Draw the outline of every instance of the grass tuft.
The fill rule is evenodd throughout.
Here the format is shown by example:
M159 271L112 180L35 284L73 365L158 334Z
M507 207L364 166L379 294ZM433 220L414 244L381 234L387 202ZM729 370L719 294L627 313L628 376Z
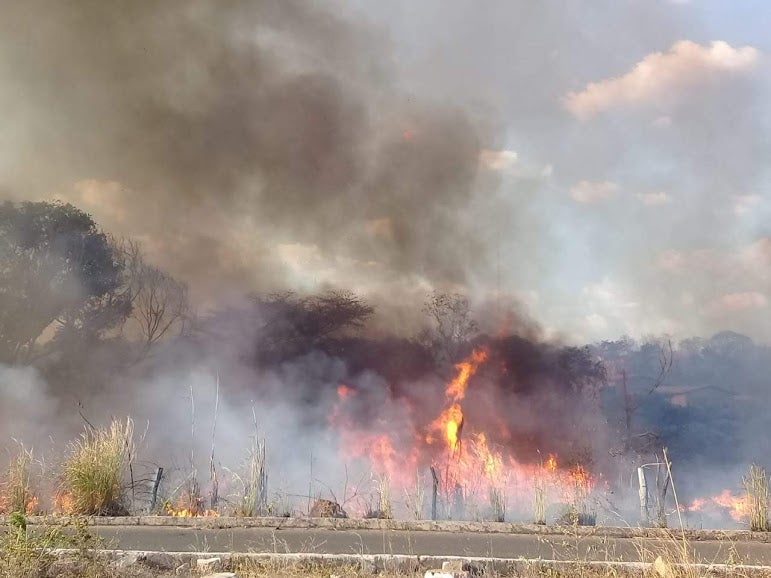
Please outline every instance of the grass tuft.
M235 480L239 482L242 486L237 505L234 512L235 516L251 517L264 515L268 513L269 507L267 497L268 474L266 460L266 442L264 438L259 438L255 435L252 440L245 466L245 474L243 478L234 474Z
M17 513L30 515L35 512L38 503L38 499L34 491L32 481L32 466L34 462L32 451L21 446L18 452L12 459L0 488L0 513Z
M755 464L751 464L747 475L743 477L743 482L746 493L748 511L750 522L750 529L753 531L765 531L769 529L768 518L768 504L769 494L768 477L765 469Z
M55 500L62 513L82 515L126 515L124 477L133 453L133 421L128 417L125 421L113 420L109 427L88 429L75 441L70 444L67 456L63 465L59 490Z

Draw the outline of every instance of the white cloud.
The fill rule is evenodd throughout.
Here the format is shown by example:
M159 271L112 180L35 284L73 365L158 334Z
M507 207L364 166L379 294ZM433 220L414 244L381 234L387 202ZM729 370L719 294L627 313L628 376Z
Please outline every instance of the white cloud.
M619 186L615 183L607 181L601 182L581 181L571 189L571 197L577 202L587 204L603 201L613 197L618 190Z
M620 105L646 102L700 83L712 73L745 70L753 67L758 59L758 50L749 46L734 48L724 41L714 41L708 47L686 40L675 43L669 51L649 54L624 75L588 84L579 92L571 92L564 99L564 106L577 118L585 120L603 111Z
M640 202L644 205L649 206L657 206L667 204L671 202L671 197L667 193L663 192L650 192L646 193L638 193L636 196Z

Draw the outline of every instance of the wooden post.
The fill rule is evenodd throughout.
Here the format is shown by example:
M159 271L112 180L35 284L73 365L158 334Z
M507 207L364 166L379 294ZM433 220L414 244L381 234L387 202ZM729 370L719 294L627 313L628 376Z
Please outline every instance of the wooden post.
M463 487L458 483L456 483L454 488L453 505L453 518L456 520L462 520L465 516L465 500L463 491Z
M163 475L163 467L158 467L156 473L155 479L153 484L151 501L150 508L150 513L153 513L156 507L157 501L157 495L159 488Z
M432 465L430 469L432 476L433 480L432 487L432 501L431 516L431 520L436 521L437 519L437 503L439 484L439 479L435 469Z
M641 513L641 521L647 525L649 521L648 508L648 492L646 479L644 469L643 467L638 467L639 494Z

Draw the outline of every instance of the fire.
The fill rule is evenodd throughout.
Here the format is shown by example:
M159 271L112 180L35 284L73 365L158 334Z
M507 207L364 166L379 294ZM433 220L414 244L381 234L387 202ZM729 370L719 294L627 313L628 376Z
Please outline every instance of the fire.
M36 496L32 496L28 501L25 507L25 515L33 515L37 508L39 501Z
M483 349L478 349L473 351L469 359L456 365L458 372L457 376L450 382L445 391L448 405L429 427L429 432L426 437L427 443L433 443L435 439L431 432L442 432L449 451L452 455L458 449L464 421L463 411L459 402L465 398L465 394L469 379L476 373L480 365L486 361L488 356L487 351Z
M194 509L190 509L184 508L177 510L167 503L165 507L166 513L167 515L175 517L219 517L219 513L213 510L205 509L207 510L198 511Z
M69 515L74 513L74 507L72 497L68 494L64 493L60 493L54 496L54 515Z
M746 496L736 496L729 490L725 490L720 494L712 498L712 501L719 506L728 510L732 518L737 521L740 521L749 516L749 504Z
M351 398L359 393L345 385L337 386L337 402L328 418L329 422L338 432L341 451L344 459L367 459L371 470L379 475L387 475L390 483L405 491L414 490L416 472L431 470L437 484L438 496L444 511L440 515L463 516L464 503L487 503L493 495L524 511L531 511L534 495L584 506L594 484L589 472L580 465L560 470L556 454L549 454L543 463L526 463L507 450L508 443L514 438L494 406L490 407L486 416L477 423L470 424L463 408L474 392L473 378L489 358L488 350L480 346L455 367L455 373L444 388L444 404L437 416L416 424L422 413L420 407L412 407L405 398L396 398L397 411L387 412L361 404ZM365 427L356 412L375 410Z
M591 484L590 478L583 466L577 465L569 471L569 475L575 486L581 488L589 488Z
M341 383L337 388L337 393L339 398L342 399L348 398L355 395L355 390Z
M749 501L746 495L735 495L730 490L726 489L719 494L710 498L700 498L694 499L686 509L690 512L702 511L709 507L718 507L727 510L732 519L738 522L742 521L749 517L750 511Z
M488 352L484 349L478 349L473 351L469 359L456 365L456 369L458 369L458 374L450 383L446 389L445 393L447 398L457 402L464 399L469 378L476 373L480 365L486 361L488 357Z

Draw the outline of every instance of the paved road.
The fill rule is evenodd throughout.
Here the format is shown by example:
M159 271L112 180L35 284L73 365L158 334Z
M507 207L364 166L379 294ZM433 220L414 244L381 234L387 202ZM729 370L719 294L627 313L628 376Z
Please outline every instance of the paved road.
M547 536L428 531L301 529L243 528L219 529L162 527L113 526L91 528L107 541L108 547L129 550L239 552L361 554L392 554L516 558L520 557L565 560L600 560L641 561L640 550L661 552L665 548L672 548L672 544L663 540L551 535ZM690 542L696 554L694 561L710 563L741 563L771 566L771 543L707 540Z

